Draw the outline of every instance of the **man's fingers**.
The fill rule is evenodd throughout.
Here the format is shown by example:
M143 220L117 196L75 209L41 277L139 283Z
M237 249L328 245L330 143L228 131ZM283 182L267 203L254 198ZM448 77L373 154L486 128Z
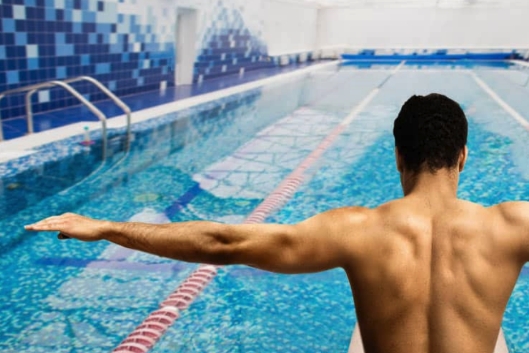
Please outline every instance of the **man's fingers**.
M49 221L43 221L30 225L26 225L24 228L27 230L43 231L47 231L58 230L59 226L58 227L59 222ZM70 239L71 237L61 232L59 232L57 236L57 238L63 240Z
M39 221L33 224L23 226L25 229L31 231L58 231L60 232L58 236L59 239L67 239L71 238L60 231L70 227L75 218L79 216L72 213L67 213L57 216L52 216Z
M30 225L26 225L24 229L31 230L59 230L60 227L64 225L64 221L58 217L51 217Z

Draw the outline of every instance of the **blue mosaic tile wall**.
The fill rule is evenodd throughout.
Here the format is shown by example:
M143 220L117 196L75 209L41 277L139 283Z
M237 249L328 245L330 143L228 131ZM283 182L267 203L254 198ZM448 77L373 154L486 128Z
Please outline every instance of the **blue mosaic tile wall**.
M140 15L120 12L118 6L124 4L125 0L0 0L0 91L15 88L34 83L83 75L93 76L119 95L125 95L160 88L160 81L167 81L169 85L173 82L174 54L174 43L167 40L167 36L163 36L163 29L156 26L156 19L148 5L142 19ZM79 103L63 90L54 89L41 92L35 96L35 112L58 108ZM3 119L24 114L23 96L12 95L5 98L1 105ZM79 89L92 100L98 100L105 97L88 86ZM127 0L134 4L137 0Z
M252 33L245 22L240 9L226 7L220 0L214 10L213 20L205 32L203 38L200 51L195 66L194 78L195 82L217 77L228 74L240 73L242 68L245 71L274 66L276 65L273 61L267 54L267 49L263 40L259 36L260 33Z
M209 0L197 1L187 4L186 0L170 1L154 0L150 1L132 0L0 0L0 92L30 84L85 75L95 77L119 96L159 89L164 80L168 87L174 85L175 59L175 22L177 6L197 7L202 19L202 29L197 38L197 61L195 69L195 80L204 80L237 72L243 67L247 70L274 65L266 56L266 47L261 37L262 20L258 19L260 0L249 4L239 0ZM35 113L79 104L77 100L60 88L40 91L33 99ZM24 95L8 95L0 104L2 120L25 115ZM93 102L107 98L89 84L78 83L73 86Z

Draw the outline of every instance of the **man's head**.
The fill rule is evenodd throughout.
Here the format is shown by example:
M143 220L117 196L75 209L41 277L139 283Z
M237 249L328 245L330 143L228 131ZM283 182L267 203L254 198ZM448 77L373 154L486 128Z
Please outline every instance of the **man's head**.
M431 94L426 96L413 96L404 104L394 124L394 134L397 153L397 163L400 172L406 171L415 174L426 172L434 173L441 169L457 169L461 170L466 158L466 148L468 129L468 124L464 113L458 103L443 95L437 94Z

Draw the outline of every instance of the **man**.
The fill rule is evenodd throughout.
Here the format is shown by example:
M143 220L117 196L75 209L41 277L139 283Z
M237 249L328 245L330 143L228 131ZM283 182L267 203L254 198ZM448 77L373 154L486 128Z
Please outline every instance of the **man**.
M467 159L467 120L459 104L437 93L426 96L414 96L405 103L394 124L396 162L405 196L373 209L358 207L346 207L325 212L294 225L263 224L257 225L229 225L210 222L190 222L156 225L99 221L72 214L52 217L25 228L36 231L58 230L62 239L66 236L85 241L107 240L129 248L184 261L224 265L243 264L278 273L302 273L322 271L338 267L344 268L351 284L365 352L392 353L476 353L493 352L505 307L522 267L529 259L529 202L509 202L487 208L457 198L458 179Z

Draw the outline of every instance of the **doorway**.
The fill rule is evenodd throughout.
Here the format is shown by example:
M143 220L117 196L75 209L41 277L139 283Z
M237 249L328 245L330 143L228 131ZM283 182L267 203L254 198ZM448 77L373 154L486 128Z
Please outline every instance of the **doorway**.
M193 83L194 64L196 57L196 51L195 44L197 36L197 23L198 15L196 9L186 8L177 8L176 35L176 58L175 81L175 85L189 85Z

